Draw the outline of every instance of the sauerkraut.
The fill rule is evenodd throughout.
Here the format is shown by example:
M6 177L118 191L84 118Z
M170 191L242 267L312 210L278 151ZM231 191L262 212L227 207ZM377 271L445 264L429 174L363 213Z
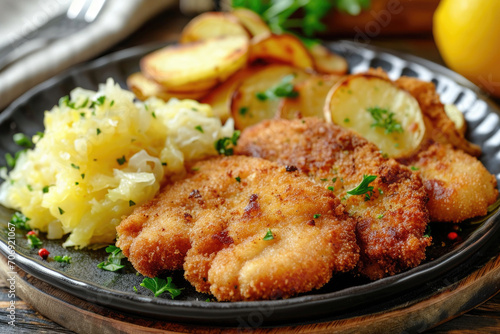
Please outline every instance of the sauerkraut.
M18 210L31 219L29 223L32 228L48 233L48 237L59 238L70 233L63 246L84 247L92 243L108 243L114 240L116 233L115 229L123 216L129 214L136 206L153 198L158 191L163 178L183 175L185 162L217 154L213 143L219 139L232 136L234 131L233 121L229 119L223 126L219 119L213 116L210 106L190 100L179 100L173 99L166 103L158 99L150 99L145 102L137 102L131 92L122 89L109 78L107 83L100 86L97 92L77 88L72 91L69 98L62 98L57 106L44 113L45 133L33 137L35 147L20 155L14 168L3 178L7 179L0 187L0 204Z

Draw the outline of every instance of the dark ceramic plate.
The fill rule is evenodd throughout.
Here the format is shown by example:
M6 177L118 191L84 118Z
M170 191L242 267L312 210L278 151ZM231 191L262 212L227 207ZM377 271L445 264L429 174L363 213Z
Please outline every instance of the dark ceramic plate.
M307 323L339 319L407 306L432 295L465 277L500 252L494 241L500 236L500 214L496 208L484 219L462 223L460 238L452 243L445 237L452 229L452 224L432 224L433 245L429 248L426 262L418 267L403 273L373 282L340 274L322 289L285 300L228 303L206 302L210 296L197 293L183 278L181 272L172 274L175 283L184 289L180 297L172 300L167 295L152 299L152 294L139 286L142 279L129 264L119 274L98 269L96 265L106 259L107 255L102 251L63 249L60 242L44 240L44 246L53 255L72 255L72 263L68 265L52 261L42 261L35 250L28 248L23 234L17 234L15 264L27 272L44 281L83 299L126 312L173 321L223 326L252 326ZM490 172L500 178L500 129L498 108L479 93L476 87L458 75L438 65L419 58L394 53L351 42L339 42L327 44L348 59L352 73L372 67L382 67L394 78L404 74L434 81L444 103L454 102L464 112L469 125L469 139L482 147L484 153L481 159ZM94 90L110 76L124 88L127 75L138 70L139 58L160 46L153 45L130 49L106 56L53 78L31 90L16 101L0 115L0 165L5 165L4 154L16 152L20 148L12 142L13 133L20 132L30 135L43 130L43 111L51 108L59 99L78 86ZM0 251L7 256L9 251L7 233L0 233ZM0 206L0 225L6 225L13 212ZM134 293L133 286L138 287L139 293Z

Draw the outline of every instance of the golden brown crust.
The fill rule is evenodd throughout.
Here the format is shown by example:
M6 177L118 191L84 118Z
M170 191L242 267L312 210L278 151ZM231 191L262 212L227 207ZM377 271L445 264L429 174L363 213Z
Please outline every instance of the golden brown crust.
M322 286L330 280L334 272L354 269L359 257L359 251L356 241L354 219L350 218L336 197L298 172L289 171L271 162L260 159L240 156L216 158L196 163L186 178L164 188L160 194L152 203L139 208L119 226L119 245L137 270L149 276L155 276L163 270L179 268L178 263L182 261L186 279L194 285L199 292L211 292L217 299L230 301L284 298ZM269 229L274 236L273 240L262 240ZM187 242L191 245L188 251L177 245ZM183 218L187 212L190 216L189 222ZM162 230L167 231L168 239L163 235Z
M295 166L302 172L308 175L326 189L333 186L333 192L341 198L346 197L346 192L356 187L362 180L364 175L376 175L377 179L370 184L374 189L371 199L366 202L364 196L348 196L342 202L349 213L359 219L357 226L358 243L361 249L361 258L357 268L360 272L372 279L377 279L418 265L425 257L425 249L430 243L430 238L422 237L429 219L426 207L427 197L420 179L406 167L392 160L385 159L374 145L352 132L332 124L327 124L317 119L305 119L303 120L279 120L265 121L243 132L236 149L237 153L265 158L283 165Z
M498 196L497 184L496 180L477 159L459 150L454 149L451 145L434 143L427 149L405 163L414 165L418 169L430 199L428 205L429 212L432 220L437 221L459 222L466 219L487 214L487 207L495 202Z

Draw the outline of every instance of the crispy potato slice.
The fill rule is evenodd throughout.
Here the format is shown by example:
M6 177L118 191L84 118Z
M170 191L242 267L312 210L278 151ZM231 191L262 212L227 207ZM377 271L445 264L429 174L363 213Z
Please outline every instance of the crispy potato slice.
M406 91L396 86L392 81L369 74L358 74L348 76L333 87L328 95L324 110L326 120L356 131L364 137L375 144L385 153L392 157L401 157L408 156L417 151L423 140L426 129L422 113L416 99Z
M202 91L212 88L218 83L223 81L241 68L246 65L248 53L248 39L244 36L224 36L186 44L168 46L143 57L140 64L143 73L148 77L159 83L169 90L177 92L195 91Z
M237 8L231 12L248 31L252 37L261 35L262 34L267 34L271 33L270 29L267 24L263 21L259 15L252 11L244 8Z
M229 13L219 12L206 12L194 18L186 25L181 34L180 43L188 43L211 38L229 35L242 36L249 38L249 35L243 26L239 22L238 18Z
M312 76L296 86L299 94L297 98L284 98L279 111L279 118L292 119L304 117L317 117L323 119L324 117L324 106L326 98L332 86L338 82L342 77L338 75L310 75Z
M453 122L458 131L463 135L465 135L466 129L466 124L464 116L462 112L453 104L446 104L444 106L446 114Z
M135 94L137 98L144 101L153 96L161 99L167 102L170 98L189 99L197 100L199 99L208 93L208 91L194 91L190 93L176 93L167 91L165 88L154 81L145 77L141 72L137 72L130 75L127 79L127 84L130 90Z
M314 66L313 58L307 49L299 39L292 35L288 34L277 35L275 34L265 34L252 39L249 54L249 61L252 62L259 60L263 60L267 62L276 62L290 65L307 70L312 70Z
M255 68L243 68L234 74L225 81L213 89L205 96L203 98L201 102L211 105L214 115L218 117L223 121L227 120L230 116L231 100L233 94L236 88L244 79L248 77L255 72Z
M251 76L242 81L234 93L231 100L231 114L235 122L235 127L241 130L249 126L256 124L265 119L274 118L277 114L282 98L276 97L263 98L261 95L283 84L283 80L290 79L290 84L295 85L309 77L309 74L302 70L288 65L284 65L272 64L256 70Z
M309 49L310 52L314 61L315 68L319 73L330 74L335 74L342 75L347 73L348 69L348 64L346 59L332 52L327 48L320 44L316 44Z

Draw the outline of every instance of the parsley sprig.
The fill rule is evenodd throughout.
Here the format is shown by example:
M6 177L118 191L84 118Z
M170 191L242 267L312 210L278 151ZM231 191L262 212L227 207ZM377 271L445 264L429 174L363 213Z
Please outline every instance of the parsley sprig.
M388 134L395 132L403 133L402 125L394 118L395 114L386 109L378 107L371 107L366 109L371 115L375 122L371 124L371 127L379 127L385 129L385 133Z
M298 96L299 94L295 89L292 82L295 76L291 74L282 78L281 82L275 86L263 92L256 93L256 96L259 100L264 101L269 99L272 100L283 97L293 98Z
M359 185L355 188L346 192L349 195L365 195L365 201L371 200L370 199L373 194L373 191L374 187L368 185L372 182L378 177L374 175L363 175L363 179Z
M98 264L97 267L104 270L111 271L116 271L125 267L125 266L121 264L121 260L126 257L123 254L121 249L113 245L109 245L106 249L105 248L106 252L110 254L107 260Z
M160 295L165 292L169 292L173 300L176 297L181 294L182 289L178 289L172 281L172 277L167 277L167 282L163 279L157 277L153 278L149 278L145 277L140 285L141 286L150 290L154 293L154 297L158 297Z
M71 263L71 257L67 255L61 256L57 255L59 256L54 256L54 260L57 262L64 263L69 263L67 264Z
M216 151L221 155L223 155L228 156L233 155L234 151L233 147L236 146L240 135L240 131L236 130L235 132L234 130L232 137L224 137L216 141L214 144Z

